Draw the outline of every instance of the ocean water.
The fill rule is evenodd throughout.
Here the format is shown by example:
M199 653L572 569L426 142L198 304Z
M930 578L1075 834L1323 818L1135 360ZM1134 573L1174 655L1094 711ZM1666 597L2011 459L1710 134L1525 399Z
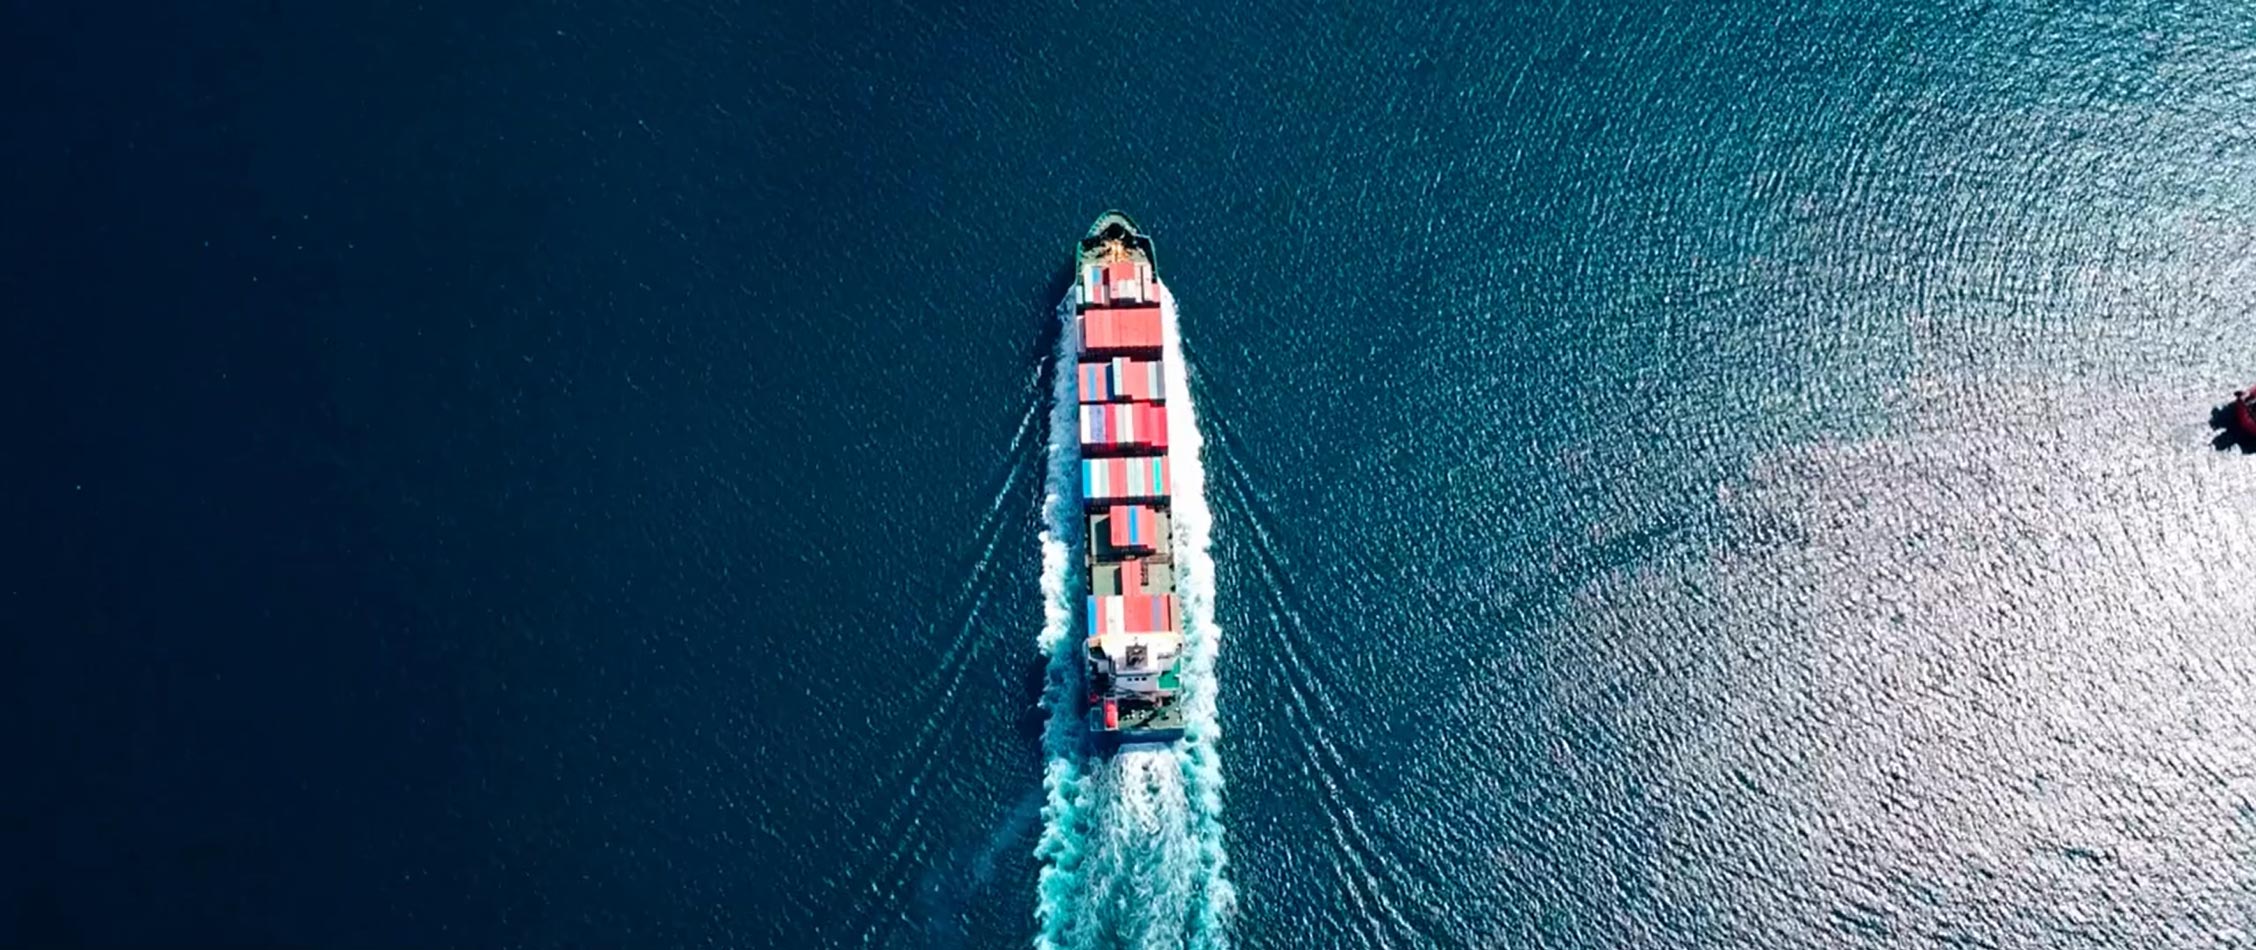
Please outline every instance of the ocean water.
M1196 5L302 5L119 12L68 4L11 10L0 38L10 180L0 207L6 381L0 718L15 739L0 806L0 944L25 945L1029 947L1053 899L1103 911L1062 945L1786 947L2256 946L2256 458L2211 446L2210 410L2256 374L2256 8L2230 3L1240 4ZM1217 796L1181 805L1219 825L1213 864L1144 915L1129 896L1186 870L1166 852L1136 852L1049 890L1042 591L1049 363L1069 241L1110 206L1148 227L1176 300L1212 518Z

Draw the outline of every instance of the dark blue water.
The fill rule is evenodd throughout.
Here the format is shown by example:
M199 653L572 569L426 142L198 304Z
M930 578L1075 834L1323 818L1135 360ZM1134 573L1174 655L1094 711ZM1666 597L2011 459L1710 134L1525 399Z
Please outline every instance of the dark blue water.
M1041 801L1037 555L1045 361L1067 243L1104 207L1125 207L1154 232L1182 313L1216 519L1228 867L1242 946L2246 946L2256 934L2256 460L2209 447L2209 408L2256 377L2256 12L2236 2L1766 5L679 6L510 3L114 10L16 4L1 31L0 356L4 356L0 716L12 744L0 801L0 942L13 945L640 946L998 946L1031 940Z

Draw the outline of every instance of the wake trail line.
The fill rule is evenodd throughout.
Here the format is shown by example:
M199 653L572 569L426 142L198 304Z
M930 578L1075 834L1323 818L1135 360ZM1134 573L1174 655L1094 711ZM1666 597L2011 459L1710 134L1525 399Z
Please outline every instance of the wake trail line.
M1005 560L997 556L1011 520L1006 508L1032 470L1031 442L1042 421L1039 397L1029 405L1004 453L1000 479L974 532L980 548L941 617L928 626L952 626L951 642L941 652L943 663L918 694L917 706L945 709L958 693L970 668L985 655L987 638L977 638L980 614L993 594L995 573ZM909 743L908 768L885 787L905 790L907 794L895 795L876 825L891 844L872 866L869 888L887 894L904 886L901 871L932 798L920 793L944 759L931 751L962 721L955 717L932 717L920 727ZM864 944L871 940L886 921L881 914L869 913L858 928ZM1029 379L1026 387L1032 391L1036 380Z

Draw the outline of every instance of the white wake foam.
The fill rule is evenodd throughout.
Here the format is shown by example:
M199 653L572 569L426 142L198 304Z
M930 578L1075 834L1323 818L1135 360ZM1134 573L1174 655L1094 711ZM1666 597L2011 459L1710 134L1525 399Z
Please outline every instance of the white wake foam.
M1130 747L1108 758L1090 758L1080 711L1081 676L1078 638L1070 635L1077 603L1081 534L1073 336L1070 302L1059 309L1066 323L1057 354L1042 545L1045 620L1038 643L1048 655L1044 828L1035 853L1042 864L1038 885L1036 946L1045 950L1104 947L1223 948L1235 896L1226 876L1214 666L1222 635L1214 620L1215 575L1209 548L1212 522L1205 496L1201 449L1172 292L1161 287L1176 587L1186 646L1183 692L1187 722L1185 739L1165 746Z

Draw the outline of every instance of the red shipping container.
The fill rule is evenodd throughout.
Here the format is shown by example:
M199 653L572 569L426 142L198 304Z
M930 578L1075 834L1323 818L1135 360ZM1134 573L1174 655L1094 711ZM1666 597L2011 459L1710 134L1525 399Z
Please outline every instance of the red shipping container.
M1122 593L1118 600L1121 607L1121 633L1126 634L1162 634L1175 631L1175 596L1171 593Z
M1160 312L1155 308L1142 308L1132 311L1131 331L1138 342L1154 349L1160 348L1163 342L1162 338Z
M1126 325L1124 335L1127 339L1126 345L1148 346L1155 349L1161 347L1162 341L1160 313L1156 308L1136 308L1127 311Z
M1132 547L1149 549L1155 546L1158 532L1158 516L1151 508L1141 505L1116 506L1113 524L1114 532L1114 546L1124 548Z
M1159 314L1157 308L1092 308L1081 316L1083 351L1120 350L1156 350L1162 347Z
M1111 382L1114 398L1135 401L1155 401L1160 397L1152 385L1154 362L1119 357L1113 360L1110 367Z
M1084 403L1106 402L1110 386L1106 378L1107 365L1100 363L1077 363L1077 383L1078 401Z
M1084 352L1094 351L1106 347L1103 335L1109 325L1097 317L1102 311L1092 309L1078 317L1077 321L1081 339L1081 347Z

